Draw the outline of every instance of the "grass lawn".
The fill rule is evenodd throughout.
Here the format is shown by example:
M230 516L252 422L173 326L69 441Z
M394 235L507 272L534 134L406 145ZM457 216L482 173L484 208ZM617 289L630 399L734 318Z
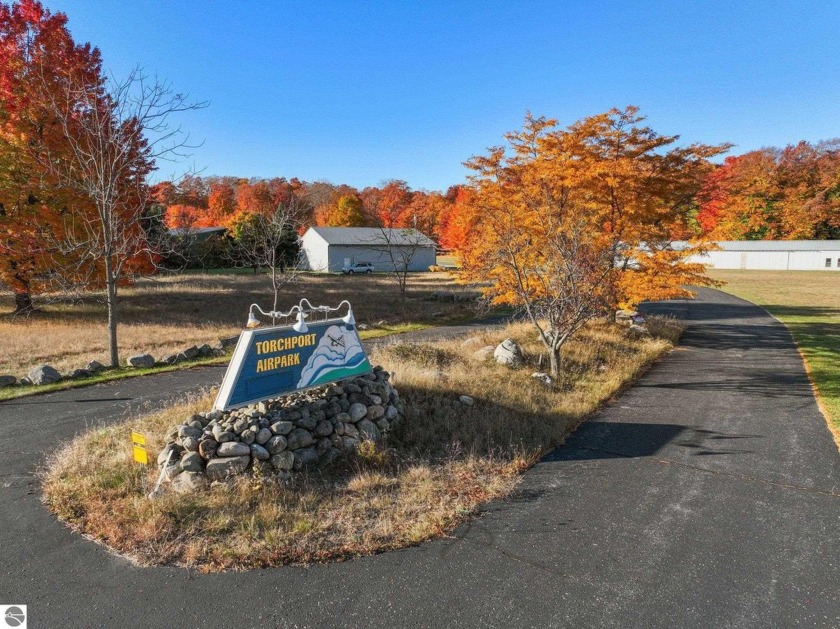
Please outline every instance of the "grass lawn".
M760 305L782 321L790 330L801 350L836 439L840 445L840 273L827 271L761 271L715 270L710 274L716 279L727 282L721 289Z
M136 285L121 290L119 343L122 361L132 354L148 352L159 359L193 344L214 343L220 338L239 333L247 319L249 305L255 302L265 309L271 308L272 295L267 275L248 273L191 273L140 280ZM313 303L337 306L344 298L352 302L357 322L369 324L385 321L384 325L370 331L372 336L424 327L470 316L475 307L467 302L440 302L428 300L434 291L466 291L447 273L417 273L410 275L405 309L401 303L395 281L386 274L362 275L302 274L296 283L283 289L278 306L285 311L304 297ZM0 323L0 337L4 340L0 360L0 373L22 377L34 366L47 363L64 372L83 367L93 359L107 364L107 336L105 307L96 294L79 299L41 300L38 312L28 317L12 317L13 301L11 294L0 294Z
M564 348L564 371L553 387L531 377L546 362L532 326L519 323L464 339L422 344L389 344L375 349L370 359L394 373L393 381L407 412L381 446L366 442L357 454L347 453L331 466L279 482L270 474L247 473L202 492L181 495L169 492L151 501L145 497L157 474L155 467L143 472L131 461L130 430L146 433L152 461L163 446L167 429L193 413L210 408L212 397L188 400L153 414L88 432L56 452L44 473L44 499L49 508L72 528L146 565L176 564L204 571L239 570L291 563L306 563L341 559L403 547L444 535L476 513L485 502L510 494L522 472L643 371L680 336L681 325L652 317L648 322L654 338L635 338L623 327L601 321L590 324ZM507 336L518 340L525 355L525 365L512 369L475 356L477 349L498 343ZM471 395L474 405L460 404L460 395Z

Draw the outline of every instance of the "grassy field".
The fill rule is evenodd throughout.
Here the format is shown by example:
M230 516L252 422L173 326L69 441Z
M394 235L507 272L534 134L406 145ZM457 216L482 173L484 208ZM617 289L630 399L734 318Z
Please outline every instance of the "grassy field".
M712 277L727 282L721 289L760 305L787 325L800 348L837 441L840 446L840 273L820 271L809 272L716 270L712 272Z
M134 428L147 434L153 459L163 445L166 429L191 413L209 408L211 397L190 400L152 415L86 433L55 453L44 475L44 499L49 508L71 527L146 565L176 564L204 571L237 570L283 564L328 561L400 548L445 534L480 510L482 504L511 493L521 473L639 374L678 338L680 325L652 318L649 323L654 338L634 338L622 327L596 321L565 347L563 376L550 388L530 375L540 368L542 349L531 327L521 323L475 337L431 344L387 344L370 357L395 373L393 381L406 405L406 416L383 446L368 445L320 472L296 474L291 481L279 483L268 477L245 475L208 491L187 495L166 494L152 501L143 497L157 476L154 468L143 474L131 460L129 434ZM527 363L517 370L499 366L491 359L477 360L476 349L499 342L508 335L522 344ZM465 394L474 398L474 407L458 404L458 397Z
M237 273L191 274L140 280L135 286L122 289L120 301L121 326L119 340L122 360L133 354L148 352L158 358L174 353L192 344L214 343L220 338L238 333L245 326L249 304L255 302L270 310L272 297L267 276ZM428 299L435 290L464 291L448 273L420 273L410 275L406 306L404 311L394 281L384 274L350 276L319 274L302 274L296 283L283 289L279 307L285 310L305 296L314 304L336 305L345 298L352 302L357 323L373 324L385 320L389 329L378 329L375 334L402 331L471 315L473 306L464 302L433 302ZM107 363L107 337L105 308L98 296L92 295L81 299L46 301L38 305L39 311L28 317L0 316L0 338L4 339L0 360L0 374L25 375L31 367L45 363L53 365L62 372L84 367L91 359ZM0 312L12 312L13 302L10 294L0 294Z

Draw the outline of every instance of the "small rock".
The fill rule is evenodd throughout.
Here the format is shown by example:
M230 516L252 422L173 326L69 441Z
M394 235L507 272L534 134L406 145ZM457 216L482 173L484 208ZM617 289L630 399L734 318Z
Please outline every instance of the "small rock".
M348 415L350 416L350 420L353 422L359 421L365 417L368 411L367 407L361 403L352 403L348 411Z
M217 457L233 457L249 455L251 450L248 445L239 442L235 442L227 442L220 444L216 451Z
M273 435L272 431L268 428L261 428L257 433L255 438L255 442L260 445L264 445L271 439Z
M315 447L306 447L294 451L294 462L293 467L296 471L312 464L316 463L319 457Z
M552 377L548 374L543 372L535 372L531 374L531 378L538 380L547 386L552 385L554 381Z
M632 320L634 316L638 315L637 311L625 310L620 310L622 309L616 311L615 316L615 322L620 324L627 325L631 325L633 321Z
M204 468L204 462L201 456L196 452L188 452L181 457L180 463L181 469L185 472L202 472Z
M163 358L161 362L162 362L166 364L176 364L178 361L178 354L170 354Z
M323 456L332 449L332 441L328 438L322 438L317 441L316 447L316 452L319 457Z
M233 432L227 431L220 431L217 435L214 430L214 435L216 436L216 440L220 443L232 442L236 440L236 436Z
M287 450L270 456L270 463L275 469L282 470L289 470L293 468L295 457L293 452Z
M388 421L383 417L375 422L380 431L384 433L385 432L389 430L390 425Z
M187 425L180 425L177 432L179 438L192 437L197 439L201 438L203 434L203 430Z
M6 387L13 386L17 381L17 377L10 375L0 375L0 387Z
M104 365L98 361L94 360L86 364L85 370L89 371L94 373L102 371L106 369L105 365Z
M89 371L84 369L75 369L69 374L68 374L67 378L72 379L80 379L90 377L93 373Z
M287 435L294 429L294 425L291 421L287 421L279 421L271 425L270 428L271 432L276 435Z
M356 439L359 437L359 432L357 428L354 424L350 423L344 423L343 428L344 436Z
M267 450L261 445L255 443L250 446L250 451L252 456L256 459L262 461L268 460L271 456L268 450Z
M251 460L250 456L235 456L229 457L214 458L207 463L206 472L208 479L213 480L222 480L230 476L244 472L247 468Z
M268 442L265 445L265 446L270 454L277 454L286 449L287 445L287 441L285 437L278 435L270 438Z
M198 351L199 355L203 357L207 357L212 356L213 352L213 348L208 344L203 344L198 347Z
M28 374L27 377L32 384L37 385L44 385L59 382L62 378L60 373L53 367L49 365L42 365L32 369Z
M367 419L362 419L356 426L362 438L375 441L382 437L378 428L374 423Z
M290 450L295 450L308 447L316 441L310 432L301 428L295 428L287 437L287 448Z
M355 450L359 448L360 444L360 440L356 438L345 436L342 440L342 448L349 450Z
M136 368L148 368L154 366L155 362L154 357L148 354L138 354L128 358L127 363L130 366Z
M199 454L206 460L208 460L214 457L219 444L215 440L211 439L205 439L199 442L198 449Z
M396 419L399 413L398 409L393 405L389 405L386 409L385 415L384 417L390 422Z
M461 395L458 399L460 403L464 405L469 407L474 406L474 401L472 397L465 395Z
M239 339L239 335L223 338L219 338L219 344L221 348L226 349L235 346Z
M321 437L325 437L330 435L333 431L333 427L331 422L327 420L323 420L318 422L314 429L315 436Z
M254 443L256 438L257 433L258 431L252 427L242 432L241 437L241 441L246 444L250 445Z
M185 437L180 439L181 446L186 450L193 452L197 452L199 443L198 439L194 437Z
M199 357L199 348L194 345L187 348L181 353L186 357L187 360L191 360Z
M166 444L157 457L158 466L161 466L165 464L167 460L174 461L178 461L183 450L182 447L177 444L171 442ZM171 453L171 459L170 456L170 451Z
M645 326L642 326L634 323L630 325L627 332L631 336L637 338L648 338L652 336Z
M202 473L189 471L179 475L172 481L172 488L176 493L185 494L194 493L205 490L208 486L208 481L206 476Z
M384 416L385 410L382 406L376 405L368 407L365 419L375 421Z

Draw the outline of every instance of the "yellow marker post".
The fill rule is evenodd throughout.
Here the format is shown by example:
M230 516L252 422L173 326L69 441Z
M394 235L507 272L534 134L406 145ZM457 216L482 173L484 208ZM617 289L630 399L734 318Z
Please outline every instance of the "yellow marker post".
M141 464L146 465L148 464L148 456L147 452L143 446L133 445L133 457L135 461Z
M141 433L133 431L131 435L133 446L133 457L135 461L146 466L148 463L148 455L145 447L146 443L146 437Z

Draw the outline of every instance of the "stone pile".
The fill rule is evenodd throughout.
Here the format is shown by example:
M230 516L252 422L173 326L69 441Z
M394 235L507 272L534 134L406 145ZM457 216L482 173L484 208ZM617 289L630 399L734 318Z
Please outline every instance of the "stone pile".
M617 310L615 316L615 320L617 324L628 326L628 334L638 338L646 338L652 336L645 325L646 320L641 314L636 311L624 310Z
M65 380L73 380L87 378L107 369L103 364L97 361L92 361L83 368L79 368L63 374L51 365L42 365L32 368L27 375L19 379L12 375L0 375L0 387L6 387L18 384L22 386L38 386L56 383ZM215 346L207 344L199 346L191 346L178 353L157 360L150 354L138 354L129 357L126 362L127 366L135 368L148 368L157 365L170 365L189 360L219 356L223 356L229 348L236 344L238 336L220 339Z
M404 415L404 407L395 388L389 382L390 374L380 367L375 367L373 373L324 387L263 402L226 412L216 410L191 416L183 423L170 429L167 435L168 441L158 456L158 463L176 491L195 491L214 481L221 481L252 468L286 477L289 472L332 461L344 450L357 448L363 440L379 440Z

